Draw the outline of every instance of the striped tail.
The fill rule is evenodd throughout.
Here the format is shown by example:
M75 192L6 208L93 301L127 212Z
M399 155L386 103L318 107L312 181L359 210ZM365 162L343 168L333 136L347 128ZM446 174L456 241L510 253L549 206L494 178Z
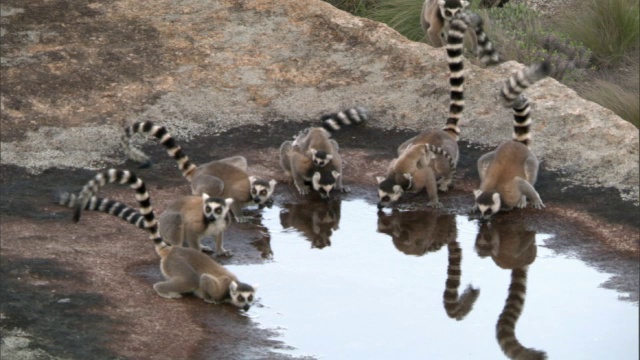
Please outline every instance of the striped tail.
M334 132L340 130L342 126L356 125L364 123L368 120L368 114L365 108L359 107L355 107L336 113L326 114L321 117L322 125L323 128L330 132Z
M529 146L531 142L530 126L532 122L530 115L530 101L526 96L520 95L513 105L514 118L513 122L514 130L512 137L513 140L520 142L527 146Z
M144 218L137 210L127 205L111 199L96 197L98 196L91 196L84 209L84 210L99 211L116 216L128 222L141 229L145 229ZM74 194L67 192L60 192L54 195L54 203L71 208L75 208L78 197Z
M454 174L455 176L456 166L456 162L453 158L447 151L440 147L435 145L426 143L425 146L427 150L432 152L435 154L443 156L448 162L450 167L450 175L452 178Z
M467 25L465 21L460 18L455 18L451 20L447 37L447 41L446 48L448 59L447 59L450 72L449 82L451 87L450 94L450 101L449 116L447 119L446 124L443 130L449 132L452 137L457 141L460 134L460 130L458 123L461 117L464 106L463 86L464 82L463 47L464 36L467 29Z
M511 275L511 282L509 288L508 295L503 310L498 319L496 326L496 334L499 345L506 356L511 359L547 359L546 352L538 350L524 347L517 339L515 333L515 326L523 310L526 294L526 287L528 267L523 268L513 269Z
M495 65L501 60L498 53L484 31L483 27L484 21L480 15L469 11L464 11L460 16L473 30L476 35L480 59L485 66Z
M443 299L445 310L448 316L457 320L462 320L472 309L474 304L479 296L480 290L474 288L470 285L466 288L462 295L458 297L458 289L460 285L461 269L462 251L457 241L450 241L448 244L448 258L447 277Z
M547 60L519 70L512 74L504 84L500 91L500 98L504 105L512 107L514 114L513 124L514 128L512 139L522 143L528 147L531 142L531 137L530 128L532 121L530 114L531 110L530 105L530 100L522 94L525 90L536 82L548 76L551 71L551 63Z
M177 163L182 175L190 181L194 170L196 169L196 165L192 163L188 157L167 130L164 126L155 125L148 120L143 122L137 122L125 129L125 134L122 138L122 142L128 157L134 161L142 163L141 168L150 166L151 163L149 158L142 150L135 148L131 142L131 137L137 133L147 133L155 137L166 148L167 152Z
M144 228L150 233L150 237L157 246L165 246L159 234L157 220L150 201L150 196L147 190L144 182L133 173L126 170L110 169L105 172L99 173L85 185L75 201L75 211L73 219L77 223L80 219L82 210L84 210L92 197L107 183L113 183L126 184L135 190L135 196L140 206L139 212L143 218Z
M528 67L520 69L512 74L505 82L500 91L500 97L505 107L513 107L513 105L521 94L529 87L538 81L548 76L552 69L550 61L546 60L542 62L534 64Z

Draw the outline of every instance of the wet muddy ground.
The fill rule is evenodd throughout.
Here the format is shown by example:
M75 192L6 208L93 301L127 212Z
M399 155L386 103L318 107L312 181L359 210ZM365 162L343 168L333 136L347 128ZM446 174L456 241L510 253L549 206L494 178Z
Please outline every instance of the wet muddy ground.
M77 169L51 169L34 176L15 166L1 166L2 281L1 285L3 349L63 358L187 358L192 359L333 357L312 349L308 342L335 343L328 335L348 321L363 319L388 319L384 313L398 307L415 305L411 293L375 307L365 306L370 293L343 294L356 288L358 278L367 286L371 280L362 271L370 257L394 265L418 261L440 269L435 282L421 289L421 283L413 282L421 295L439 303L432 313L446 315L441 303L447 264L447 246L400 239L395 242L383 231L378 231L381 221L394 213L376 214L375 176L383 173L398 144L414 134L407 132L385 132L367 127L348 130L337 135L345 160L345 183L351 187L351 194L337 194L332 206L318 201L315 196L301 197L293 186L281 182L277 185L274 208L262 211L251 209L252 222L234 225L226 232L226 247L236 253L231 259L220 259L244 281L261 284L258 304L245 315L228 306L214 306L191 297L171 301L157 296L151 286L161 278L154 249L143 232L114 217L96 213L87 213L79 224L72 224L70 210L51 204L52 195L58 189L76 191L96 172ZM566 291L600 286L626 309L622 316L638 315L638 208L620 200L615 190L568 187L543 167L537 188L547 207L544 211L528 209L501 215L500 222L520 224L536 234L538 257L566 259L551 263L538 258L530 267L542 282L554 272L571 271L570 261L577 260L601 279L589 284L571 281ZM479 256L475 247L477 228L465 216L472 203L471 191L477 183L474 162L484 149L461 143L461 158L454 190L440 197L446 208L437 211L424 208L426 193L405 197L398 206L404 213L419 217L457 216L457 234L464 233L458 239L463 252L461 294L471 279L481 285L485 266L498 269L486 259L475 269ZM196 164L237 154L245 155L254 174L283 180L279 169L276 146L300 130L303 125L282 121L266 127L242 127L216 137L199 138L181 145ZM175 197L189 192L186 182L160 146L149 141L145 148L155 161L155 166L136 172L147 182L157 212ZM334 260L336 268L359 270L353 278L327 271L335 280L321 292L340 297L356 297L347 304L336 303L335 311L314 303L313 287L292 285L280 276L296 281L315 264L330 267ZM375 252L358 243L338 253L345 236L359 241L360 231L366 239L376 236L386 238L387 248ZM134 204L131 190L109 185L101 194ZM359 318L329 317L341 307L360 309ZM379 292L402 293L404 287L390 281L378 285ZM430 229L418 227L415 239L447 237ZM393 348L403 336L401 326L387 335L388 350ZM346 348L325 347L330 352L358 357L358 347ZM298 327L295 322L269 320L274 314L308 323L308 328ZM332 321L323 328L315 328L313 319L324 314ZM497 312L481 330L493 336ZM340 214L337 230L317 219L334 218ZM502 283L498 305L498 312L505 302L507 283ZM386 324L361 323L366 327L381 326L393 330L395 325L391 320ZM464 330L446 336L460 336L459 344L466 342ZM427 322L418 325L433 332L438 326ZM113 166L134 169L136 165L127 161ZM569 310L570 304L557 302L558 311ZM286 309L298 299L307 306ZM587 312L576 312L576 318L593 316ZM536 299L532 308L552 299ZM308 264L299 261L311 257L319 262ZM537 346L535 334L525 345ZM492 343L496 354L501 353L494 336ZM330 259L321 260L319 254L333 254ZM275 288L291 294L273 294ZM480 299L475 313L482 313Z

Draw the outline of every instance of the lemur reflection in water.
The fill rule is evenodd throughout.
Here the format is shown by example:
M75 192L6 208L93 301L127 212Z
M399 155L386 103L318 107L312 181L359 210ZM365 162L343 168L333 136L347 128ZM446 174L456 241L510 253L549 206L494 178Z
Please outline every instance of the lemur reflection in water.
M460 284L461 272L462 250L457 240L457 232L455 215L439 213L428 211L402 211L394 210L390 215L386 214L382 211L378 211L378 232L387 234L391 236L394 244L398 250L408 255L422 256L430 252L436 252L446 245L448 250L448 258L447 277L443 299L445 311L450 318L461 320L470 313L481 291L469 285L459 297L458 292Z
M491 257L497 266L504 269L511 269L511 280L505 305L498 319L496 326L496 335L499 345L506 356L511 359L546 359L548 355L543 351L524 347L517 338L515 332L515 327L524 307L526 292L528 268L535 260L537 253L537 246L535 242L535 232L526 229L526 225L523 220L511 216L507 218L503 217L494 219L491 223L481 223L475 246L477 252L480 257Z
M316 248L320 249L331 245L331 236L333 232L339 229L341 200L333 199L330 201L312 201L300 204L285 204L283 209L280 214L281 225L285 228L294 228L306 237L311 243L312 248Z

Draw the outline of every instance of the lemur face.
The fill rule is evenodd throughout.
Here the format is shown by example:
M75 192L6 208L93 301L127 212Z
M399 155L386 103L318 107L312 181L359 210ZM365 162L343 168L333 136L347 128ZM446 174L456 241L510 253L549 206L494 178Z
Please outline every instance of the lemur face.
M203 202L203 213L207 221L213 222L217 220L225 218L227 215L229 210L229 206L234 200L230 198L226 199L218 198L211 198L206 194L202 194Z
M377 177L378 185L378 189L379 201L377 206L380 210L386 207L389 207L393 205L393 203L397 202L402 195L404 191L402 186L398 185L392 178Z
M257 286L252 286L245 284L241 283L239 284L234 281L229 285L230 296L230 300L231 304L245 311L249 310L255 299L255 293L257 289Z
M250 179L251 194L252 201L256 204L260 205L264 205L269 204L272 200L271 198L275 189L276 181L274 180L267 181L258 179L252 176Z
M450 20L454 18L458 13L463 11L467 7L469 3L463 0L439 0L439 6L441 14L446 20Z
M481 214L480 222L487 222L494 215L500 211L501 206L501 202L500 195L496 193L483 192L479 190L474 191L475 198L477 207Z
M341 176L339 172L334 170L330 172L324 171L317 171L313 174L312 179L312 185L314 190L318 192L323 199L327 199L330 197L330 193L336 185L338 177Z

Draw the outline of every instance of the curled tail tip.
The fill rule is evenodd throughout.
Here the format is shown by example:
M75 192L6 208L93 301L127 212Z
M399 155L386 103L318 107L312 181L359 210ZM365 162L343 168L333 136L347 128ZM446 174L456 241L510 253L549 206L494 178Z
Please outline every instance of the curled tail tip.
M80 221L82 210L78 208L76 208L76 209L73 216L72 220L74 223L78 223Z
M546 59L541 62L537 64L536 64L534 72L535 72L539 79L541 79L550 75L553 69L552 62L548 59Z

